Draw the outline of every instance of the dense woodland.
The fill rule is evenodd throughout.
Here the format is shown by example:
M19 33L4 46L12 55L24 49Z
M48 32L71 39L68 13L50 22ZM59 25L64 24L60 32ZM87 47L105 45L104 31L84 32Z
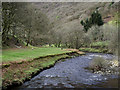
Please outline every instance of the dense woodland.
M100 12L99 14L99 9L98 7L90 11L92 12L89 16L89 18L85 18L81 20L78 21L80 22L76 25L82 25L82 28L80 28L75 25L69 28L69 25L68 28L65 30L69 29L68 32L64 32L60 30L53 30L56 24L52 23L48 17L43 13L42 13L40 9L36 8L37 7L33 4L35 3L23 3L10 2L6 3L2 3L2 41L3 47L15 46L17 47L26 45L27 47L30 43L30 45L37 46L47 45L48 44L50 46L54 45L55 47L70 48L74 48L78 49L81 47L90 47L90 45L91 43L104 41L105 42L109 42L108 48L113 52L117 52L118 42L118 31L117 27L120 22L118 21L119 13L120 12L116 12L112 15L115 17L112 19L114 23L110 24L104 23L103 17ZM116 11L117 11L118 3L113 3L109 3L109 8L112 8ZM59 16L57 16L55 17L59 19ZM113 8L112 6L114 4L115 4Z

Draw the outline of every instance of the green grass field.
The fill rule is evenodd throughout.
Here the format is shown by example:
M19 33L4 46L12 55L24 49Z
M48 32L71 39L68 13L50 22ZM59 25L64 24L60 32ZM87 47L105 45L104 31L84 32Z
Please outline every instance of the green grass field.
M3 50L2 53L2 61L4 62L13 61L22 60L26 60L36 58L41 56L45 56L50 55L59 54L69 52L71 51L66 51L62 50L59 48L51 48L53 47L46 48L42 47L44 48L35 48L32 50L31 48L19 49L14 50L10 49L11 50L7 49L9 50Z

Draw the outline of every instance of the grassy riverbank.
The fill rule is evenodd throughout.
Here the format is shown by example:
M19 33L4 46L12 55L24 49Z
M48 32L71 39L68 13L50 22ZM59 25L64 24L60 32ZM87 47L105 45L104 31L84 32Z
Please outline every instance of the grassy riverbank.
M86 52L99 53L107 53L109 51L107 49L103 49L99 48L101 49L91 48L81 48L78 50Z
M59 48L54 48L50 47L46 48L42 47L40 48L33 48L35 49L29 48L15 49L7 49L2 51L2 62L18 61L23 60L27 60L35 58L42 56L44 56L58 54L69 52L71 51L66 51L62 50Z
M54 66L54 65L57 61L63 59L72 57L69 55L77 54L77 55L79 54L80 56L80 53L76 53L76 51L61 50L60 48L36 48L32 50L31 48L26 48L24 49L17 49L13 50L11 49L7 50L3 50L3 56L2 73L2 85L4 89L10 87L8 86L13 86L22 84L23 83L27 80L29 80L35 75L41 71L51 67ZM82 56L82 53L81 54Z
M2 78L3 83L2 84L4 88L7 88L8 86L15 85L19 85L23 83L23 82L32 78L32 76L45 69L46 68L48 68L54 65L57 60L63 58L68 58L69 56L65 54L65 55L56 56L52 57L48 57L35 60L25 61L21 63L14 63L12 64L8 67L4 67L2 73L3 71L3 78L2 76L3 80Z
M101 42L97 42L91 43L89 47L85 47L79 48L79 50L85 52L98 53L113 53L111 52L110 52L108 48L108 43L110 42L103 41Z

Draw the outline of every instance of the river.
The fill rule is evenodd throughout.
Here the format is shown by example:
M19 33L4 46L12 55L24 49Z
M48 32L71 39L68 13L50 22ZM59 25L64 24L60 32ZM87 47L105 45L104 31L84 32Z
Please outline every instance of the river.
M55 64L55 66L49 69L43 71L29 81L26 82L22 85L17 88L17 89L24 88L97 88L101 87L106 88L117 88L118 86L118 76L116 75L105 75L95 74L90 71L84 68L89 66L89 62L96 56L100 56L107 59L112 59L114 56L110 54L92 53L87 53L86 55L82 56L75 57L70 59L66 59L65 61L60 61Z

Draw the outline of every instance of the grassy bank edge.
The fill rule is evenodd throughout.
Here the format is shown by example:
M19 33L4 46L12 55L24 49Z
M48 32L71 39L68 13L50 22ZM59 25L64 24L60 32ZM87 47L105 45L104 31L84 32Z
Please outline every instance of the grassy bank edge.
M80 48L79 50L84 52L95 53L104 53L109 54L113 54L111 51L110 53L108 49L106 49L102 48L104 49L100 48L101 49L93 48Z
M10 75L8 74L12 75L8 77L12 77L10 79L7 77L1 81L3 81L2 89L3 87L3 89L12 88L14 86L18 86L24 83L24 82L29 80L36 75L42 71L49 68L54 66L56 62L62 59L71 58L71 56L72 54L77 55L79 54L80 55L79 53L72 51L71 52L63 53L62 54L50 55L42 57L35 58L31 60L27 61L23 61L18 63L12 63L9 67L3 67L3 69L6 69L7 68L8 72L7 70L6 75ZM25 66L24 65L24 64L27 65L26 67L30 66L29 67L25 72L22 72L26 75L18 78L14 78L14 80L12 76L15 74L18 74L18 72L15 73L15 72L16 69L12 70L14 71L13 73L10 72L13 72L8 70L10 69L11 70L11 67L15 65L16 66L18 66L15 68L19 69L23 69L21 71L25 70L24 69L23 67L20 68L21 65ZM29 65L26 64L28 63ZM4 76L5 78L5 75Z
M37 47L33 49L31 48L24 48L16 49L18 48L11 49L7 49L2 51L2 56L1 55L0 57L2 57L2 61L4 63L18 61L26 60L33 59L37 57L51 55L55 54L59 54L68 52L70 51L66 51L59 49L61 48L54 48L50 47L46 48L42 47Z

